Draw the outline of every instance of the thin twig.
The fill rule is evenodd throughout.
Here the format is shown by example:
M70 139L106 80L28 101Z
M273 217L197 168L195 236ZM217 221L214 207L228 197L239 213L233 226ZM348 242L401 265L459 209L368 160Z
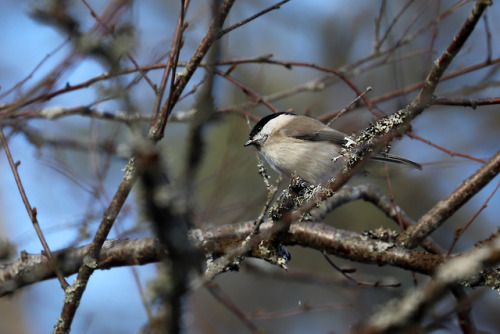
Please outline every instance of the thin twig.
M460 236L469 228L472 223L487 206L489 202L493 196L497 192L500 187L500 181L498 181L497 184L493 190L490 194L485 200L481 206L474 214L465 225L463 228L457 228L453 241L449 248L447 254L446 252L446 256L449 256Z
M372 89L370 86L366 88L364 92L356 97L349 105L338 112L335 117L334 117L325 125L329 126L332 124L340 117L348 111L352 109L352 108L364 95L372 90Z
M62 289L66 290L69 286L60 270L58 268L51 251L42 231L37 218L37 211L35 207L32 208L30 204L21 181L17 168L20 163L14 163L9 147L2 128L0 126L0 139L6 155L18 188L21 197L31 221L39 239L42 244L45 251L45 255L47 256L60 283Z
M394 17L392 21L387 28L384 34L380 40L377 37L376 43L374 46L374 53L376 54L379 50L382 45L387 39L392 29L401 17L403 14L409 7L413 2L413 0L409 0L406 4L406 5L401 8L400 12L396 15ZM377 21L379 26L380 22L383 8L385 8L385 1L384 1L381 8L378 21Z
M242 310L240 310L236 304L230 300L229 296L223 292L219 285L215 282L206 282L205 287L210 293L213 297L239 318L246 327L253 333L263 333L257 326L253 324L250 320L244 313Z
M388 169L387 163L384 163L385 174L386 178L386 183L388 187L389 197L389 199L393 208L396 213L396 219L398 223L401 232L405 230L405 228L402 217L401 218L400 212L394 198L394 194L392 189L392 185L389 172L389 167Z
M81 0L90 12L92 17L96 20L99 25L105 29L106 33L114 37L116 37L113 29L110 29L110 28L100 17L93 9L90 5L87 0ZM128 59L129 59L140 74L153 89L154 91L156 87L155 85L147 75L146 71L142 70L137 62L134 58L130 53L131 52L126 52L126 55Z
M269 184L268 179L267 181L268 176L265 172L265 169L260 160L259 165L259 174L261 174L263 178L265 183L267 182L267 198L265 203L258 217L255 221L255 228L253 234L257 234L261 225L264 221L266 215L278 190L278 186L282 178L280 174L277 179L274 185Z
M285 4L285 3L291 1L289 0L284 0L280 2L261 11L252 16L233 25L227 28L222 31L222 35L224 35L237 28L238 28L243 25L273 10L280 9L281 5Z
M476 158L472 156L458 152L452 151L447 149L419 136L414 133L408 133L407 135L412 138L416 139L425 143L442 151L453 156L457 156L472 160L483 164L487 162L486 161L482 159Z
M380 287L387 287L396 288L401 286L401 284L400 283L396 283L390 284L381 283L378 281L372 282L374 283L360 281L355 279L346 273L346 271L336 265L330 258L326 252L322 252L322 254L325 260L337 271L344 277L351 282L361 287L365 286Z
M486 62L487 62L491 61L492 57L492 44L491 33L489 24L488 20L488 16L486 12L483 17L483 20L485 29L486 39L487 53Z
M181 1L181 14L178 19L175 31L173 35L173 39L171 49L169 53L168 61L164 64L161 64L161 68L165 68L164 69L160 85L157 90L153 108L152 119L154 119L159 116L162 101L170 74L175 75L175 72L171 71L172 65L173 65L174 53L176 53L176 50L179 45L184 29L183 25L184 17L182 14L186 11L189 1Z
M273 113L277 113L279 111L273 105L258 93L249 87L243 84L234 78L230 76L224 72L221 71L216 69L212 69L215 73L223 77L238 87L242 89L244 93L252 98L253 98L256 103L261 103L268 107Z

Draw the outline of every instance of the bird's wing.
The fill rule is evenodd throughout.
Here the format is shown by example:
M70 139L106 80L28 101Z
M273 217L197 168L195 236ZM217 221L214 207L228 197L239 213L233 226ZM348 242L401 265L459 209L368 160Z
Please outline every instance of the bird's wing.
M338 144L343 146L352 140L350 137L343 133L327 126L321 122L315 119L303 116L295 116L300 118L302 125L301 129L294 128L292 129L288 128L280 131L286 136L306 141L323 141L330 142L334 144ZM412 166L418 169L422 169L421 165L413 161L384 152L381 152L371 157L374 160L404 164Z
M346 144L348 136L341 132L326 126L322 122L308 117L296 116L299 117L302 124L302 129L290 129L282 130L286 136L307 141L326 141L341 145Z

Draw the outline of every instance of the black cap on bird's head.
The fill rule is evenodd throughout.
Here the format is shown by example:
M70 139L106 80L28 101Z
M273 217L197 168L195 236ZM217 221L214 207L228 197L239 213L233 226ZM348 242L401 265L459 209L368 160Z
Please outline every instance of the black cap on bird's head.
M251 131L249 135L249 139L245 142L244 146L255 145L257 144L253 141L253 140L256 134L260 132L265 125L271 120L279 116L284 114L291 115L295 115L295 114L288 112L277 112L279 113L274 113L266 116L260 119L256 124Z

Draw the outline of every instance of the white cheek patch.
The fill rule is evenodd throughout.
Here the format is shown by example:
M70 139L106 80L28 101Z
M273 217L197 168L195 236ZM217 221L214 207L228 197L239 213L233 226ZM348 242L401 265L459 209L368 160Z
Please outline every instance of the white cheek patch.
M286 128L289 122L291 122L295 116L293 115L281 115L271 120L262 128L261 133L264 135L269 135L273 133L277 130L282 130Z
M260 132L260 135L263 136L267 136L272 133L276 125L275 119L274 119L265 124L265 125Z

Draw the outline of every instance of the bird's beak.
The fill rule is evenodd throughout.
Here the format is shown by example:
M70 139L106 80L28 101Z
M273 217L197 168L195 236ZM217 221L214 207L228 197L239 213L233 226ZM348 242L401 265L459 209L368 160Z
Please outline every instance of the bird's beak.
M244 145L244 147L254 144L254 141L250 139L246 141Z

